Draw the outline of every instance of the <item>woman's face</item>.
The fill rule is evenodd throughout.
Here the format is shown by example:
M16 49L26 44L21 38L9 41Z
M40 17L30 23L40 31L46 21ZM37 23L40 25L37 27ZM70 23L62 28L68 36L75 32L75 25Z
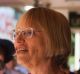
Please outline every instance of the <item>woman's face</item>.
M16 32L14 44L15 45L17 58L18 63L23 64L25 67L25 65L30 66L31 65L32 67L33 64L37 64L45 60L46 54L48 52L47 49L49 49L48 46L49 48L48 43L49 39L47 33L46 32L42 30L42 28L38 26L37 28L27 25L18 24L16 27Z

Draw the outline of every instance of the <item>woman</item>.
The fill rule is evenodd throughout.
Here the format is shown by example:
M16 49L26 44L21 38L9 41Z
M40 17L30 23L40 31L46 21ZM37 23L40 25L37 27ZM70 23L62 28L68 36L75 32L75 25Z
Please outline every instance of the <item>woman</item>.
M67 64L69 53L70 55L71 47L71 36L70 38L71 34L70 29L67 19L60 13L46 8L40 7L36 8L33 8L27 12L22 15L17 24L14 37L16 37L13 39L15 39L14 43L16 50L17 59L18 63L19 63L25 66L26 67L28 67L31 73L32 74L69 74L69 69Z

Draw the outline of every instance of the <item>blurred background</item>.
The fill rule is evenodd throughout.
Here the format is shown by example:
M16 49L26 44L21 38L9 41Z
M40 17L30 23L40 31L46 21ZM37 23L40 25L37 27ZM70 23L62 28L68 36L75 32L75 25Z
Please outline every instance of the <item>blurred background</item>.
M13 32L11 32L14 28L15 30L16 23L21 14L25 12L26 11L27 11L31 8L41 6L56 10L60 12L66 16L66 17L69 21L71 29L72 34L71 35L72 43L72 47L71 56L70 54L68 65L69 63L70 71L72 71L73 72L79 70L80 68L80 0L0 0L0 38L4 38L8 39L12 41L12 35L11 33Z

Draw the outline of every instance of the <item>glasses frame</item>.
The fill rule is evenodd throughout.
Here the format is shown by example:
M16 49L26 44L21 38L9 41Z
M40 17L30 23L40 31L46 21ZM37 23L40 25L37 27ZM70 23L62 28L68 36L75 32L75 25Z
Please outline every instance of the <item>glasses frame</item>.
M23 38L32 38L32 37L34 33L34 29L30 27L27 28L23 30L18 29L17 32L14 30L13 29L12 38L14 40L18 37L22 35ZM28 36L27 33L28 35L28 31L32 32L30 33L32 34Z

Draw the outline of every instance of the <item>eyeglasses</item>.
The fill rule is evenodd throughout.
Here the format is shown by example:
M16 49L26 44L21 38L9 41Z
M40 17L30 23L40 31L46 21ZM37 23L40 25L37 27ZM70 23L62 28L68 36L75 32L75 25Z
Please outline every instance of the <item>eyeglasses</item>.
M19 30L15 32L15 30L13 30L12 37L13 41L14 40L19 36L20 36L24 38L32 38L32 37L35 32L35 30L34 29L29 27L29 28L24 29L26 30ZM38 30L37 32L39 32Z

